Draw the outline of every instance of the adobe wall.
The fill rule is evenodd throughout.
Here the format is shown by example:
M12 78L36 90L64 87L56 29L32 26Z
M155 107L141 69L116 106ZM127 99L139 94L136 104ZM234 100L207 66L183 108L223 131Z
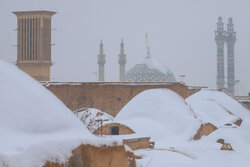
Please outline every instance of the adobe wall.
M116 126L120 127L119 128L119 135L130 134L134 134L135 132L133 130L126 126L118 123L109 123L111 124L107 124L102 127L100 127L94 131L94 134L97 135L101 135L101 132L102 130L102 134L105 135L111 135L111 127Z
M128 145L132 150L143 149L151 148L152 146L151 147L150 137L146 137L144 138L140 138L128 139L124 139L123 142L124 145Z
M50 79L50 69L51 63L47 62L49 63L40 63L34 62L36 63L31 62L27 63L21 62L23 63L17 63L18 68L25 72L29 75L33 77L35 79L39 81L49 81Z
M134 158L130 156L128 152L127 153L124 147L125 146L106 146L98 147L90 145L82 145L72 151L72 155L67 163L63 164L54 163L50 162L48 162L42 167L136 167L136 163Z
M248 101L244 101L240 102L246 109L250 111L250 102Z
M125 105L135 96L145 90L157 88L167 88L175 92L184 98L188 97L194 92L200 90L200 88L196 89L190 89L185 85L177 82L175 83L134 83L120 82L114 83L110 82L104 83L106 82L97 82L89 83L91 82L79 83L62 83L51 82L47 83L41 83L46 87L54 94L69 108L73 111L80 108L95 108L108 113L113 116L116 116L117 114L122 108Z
M217 129L217 127L210 123L204 123L206 124L201 124L200 128L196 134L193 138L194 140L198 140L203 136L207 136L213 132Z

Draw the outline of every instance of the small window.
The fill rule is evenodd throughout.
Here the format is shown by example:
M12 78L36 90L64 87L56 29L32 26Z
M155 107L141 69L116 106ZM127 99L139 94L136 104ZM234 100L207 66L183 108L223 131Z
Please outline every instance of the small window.
M119 135L119 127L118 126L115 126L111 127L111 135Z

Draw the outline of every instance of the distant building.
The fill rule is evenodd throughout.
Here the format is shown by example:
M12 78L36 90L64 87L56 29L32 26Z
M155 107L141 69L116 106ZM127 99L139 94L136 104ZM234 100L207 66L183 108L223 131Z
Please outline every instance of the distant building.
M118 62L120 67L119 80L121 82L176 82L175 76L174 75L167 67L153 59L150 53L150 49L147 45L147 53L145 58L142 62L142 63L137 64L126 72L125 71L126 60L127 56L124 52L124 44L122 39L120 46L120 53L118 56ZM104 80L104 72L105 56L103 53L103 44L101 41L100 48L100 54L98 55L99 75L99 82L103 82Z
M227 46L227 87L226 89L229 94L234 95L235 93L235 78L234 59L234 46L236 39L236 33L234 30L234 26L232 18L229 18L229 20L227 26L227 31L224 30L224 24L222 21L222 17L219 17L218 20L217 25L217 29L215 32L215 39L217 46L217 78L216 85L217 83L217 88L221 89L225 89L225 81L224 62L224 45L226 42Z
M136 64L133 68L129 69L127 73L126 74L126 81L131 82L176 82L175 76L174 75L167 67L153 59L153 57L151 56L149 47L148 46L147 54L145 58L142 63L138 64Z
M27 73L37 80L40 81L50 81L50 67L52 66L51 57L51 19L55 12L47 11L24 11L22 12L13 12L17 17L17 58L16 65L23 71Z
M104 66L106 62L106 56L104 54L103 47L103 43L101 40L100 47L100 53L97 58L98 63L99 67L99 71L98 76L99 80L97 81L102 82L104 82L105 79L104 74L105 74L104 71Z
M125 74L126 69L125 71L126 60L126 56L124 52L124 44L122 39L120 46L120 54L118 56L118 60L120 67L120 74L119 78L121 82L122 82L126 81Z

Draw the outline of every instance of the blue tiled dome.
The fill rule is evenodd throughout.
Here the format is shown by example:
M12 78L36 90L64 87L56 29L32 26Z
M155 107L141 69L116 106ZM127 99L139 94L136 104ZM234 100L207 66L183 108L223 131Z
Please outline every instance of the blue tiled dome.
M175 77L171 71L166 67L163 65L158 63L157 61L153 60L151 56L146 58L145 59L141 64L137 64L126 73L126 80L129 82L174 82L176 81Z

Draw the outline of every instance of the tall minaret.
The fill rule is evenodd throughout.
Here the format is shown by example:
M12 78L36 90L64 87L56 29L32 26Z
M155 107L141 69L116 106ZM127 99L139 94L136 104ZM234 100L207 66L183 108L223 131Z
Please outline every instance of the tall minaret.
M224 23L222 21L222 17L219 17L218 19L217 26L217 30L215 32L215 39L217 46L217 78L216 85L217 83L217 88L222 89L223 89L225 84L224 67L224 46L225 42L226 34L223 27Z
M103 82L104 80L104 65L106 61L105 62L105 57L106 57L103 53L103 43L101 39L100 48L100 54L98 56L99 72L98 74L99 76L98 75L99 78L99 82Z
M234 95L235 89L235 85L234 62L234 46L236 39L236 32L234 30L234 26L232 18L229 18L229 20L227 26L226 42L227 46L227 79L228 93L231 93L229 94Z
M120 66L120 81L123 82L125 81L125 69L126 59L126 55L124 53L124 45L123 40L121 40L120 49L120 54L118 55L119 59L118 61Z

